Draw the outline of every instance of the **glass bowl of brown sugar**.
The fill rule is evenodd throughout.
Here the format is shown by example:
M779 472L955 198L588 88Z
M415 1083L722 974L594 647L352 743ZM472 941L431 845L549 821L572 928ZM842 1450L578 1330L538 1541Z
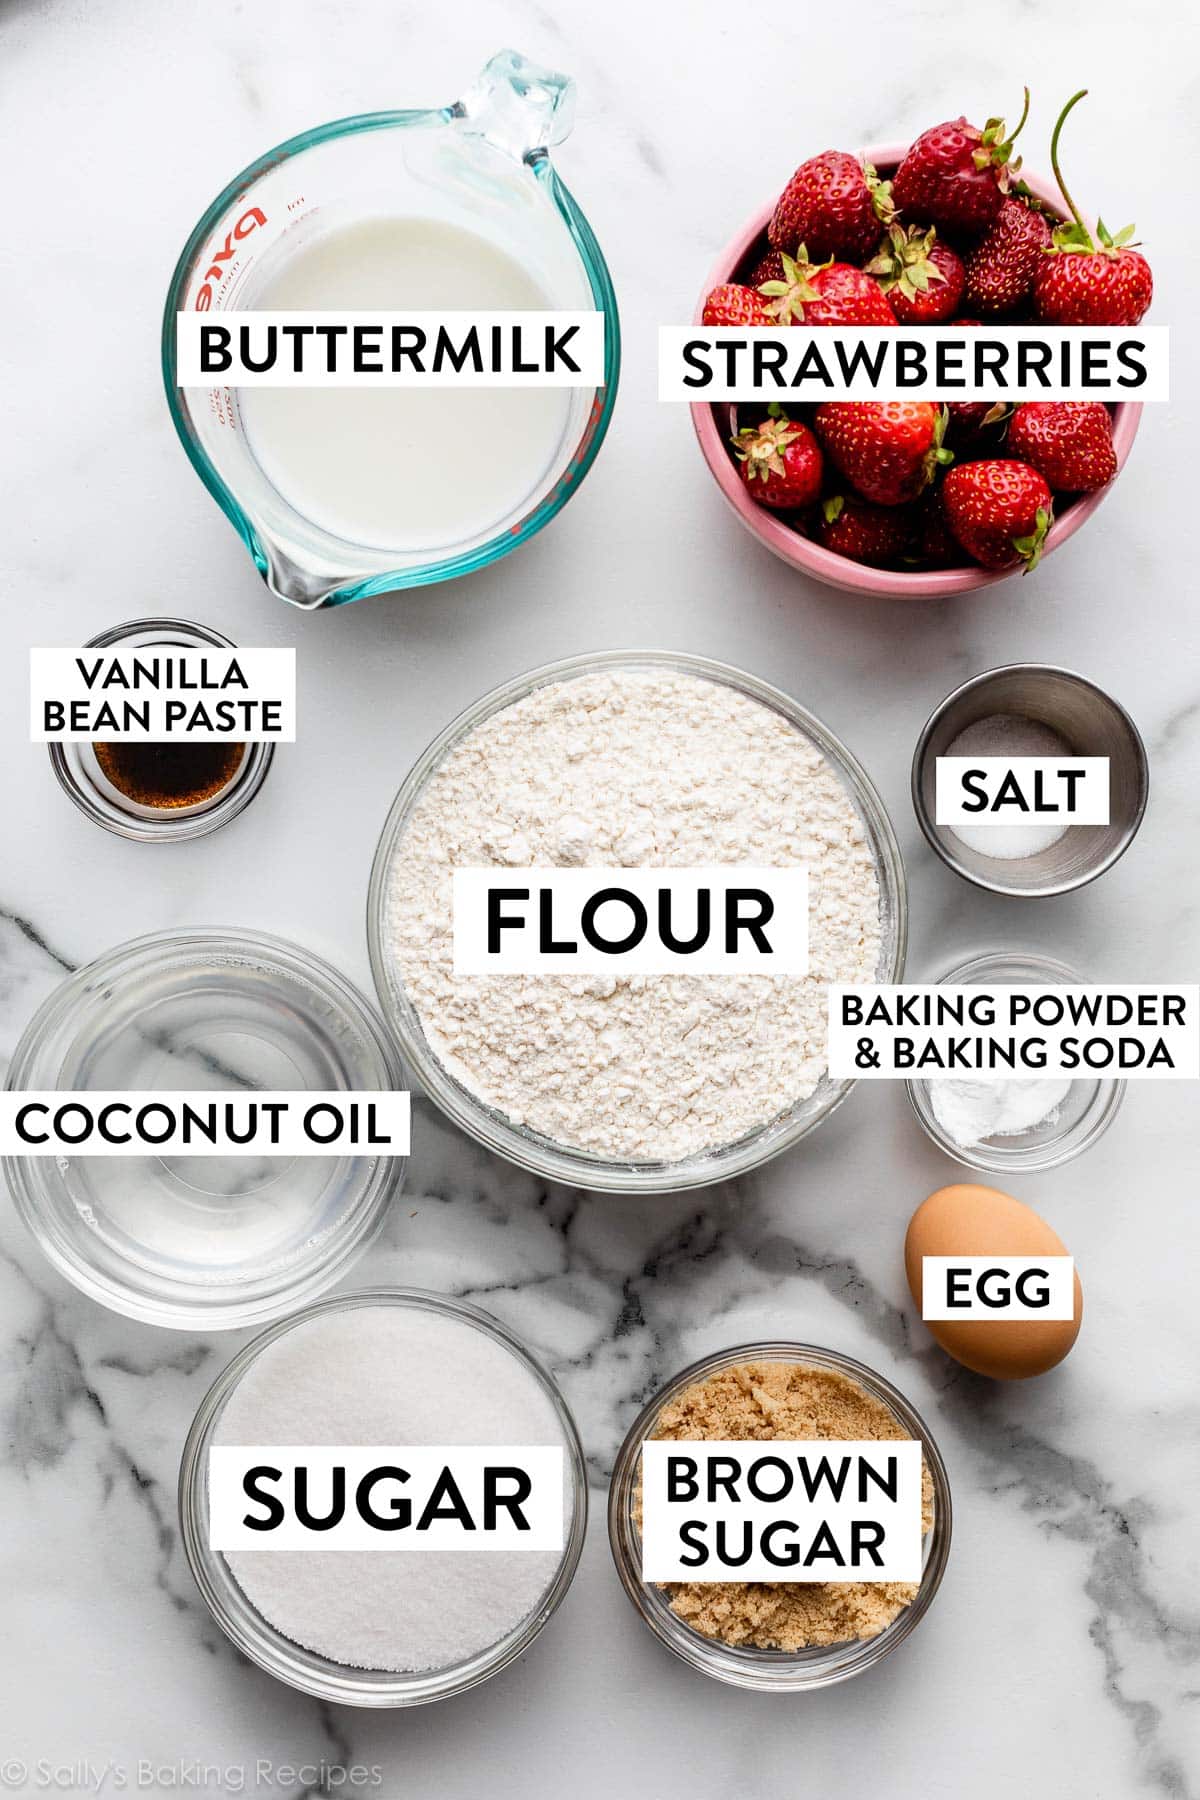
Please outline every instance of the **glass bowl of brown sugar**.
M683 1369L650 1400L632 1424L617 1456L610 1488L608 1521L611 1550L622 1585L640 1617L662 1644L694 1669L733 1686L767 1692L798 1692L823 1688L865 1672L905 1641L929 1610L948 1561L952 1526L951 1494L945 1464L924 1422L906 1398L880 1374L836 1351L780 1340L744 1344L708 1356ZM643 1444L662 1437L685 1443L705 1440L808 1441L918 1440L922 1448L922 1568L919 1582L812 1581L660 1583L644 1579L641 1529Z
M109 831L133 840L167 842L207 835L236 817L258 793L271 765L275 746L269 742L236 742L221 738L184 737L172 742L151 742L136 738L90 741L53 740L49 746L50 761L61 786L85 815ZM173 650L233 649L231 641L210 627L173 618L148 618L120 624L91 639L84 649L123 649L168 654Z

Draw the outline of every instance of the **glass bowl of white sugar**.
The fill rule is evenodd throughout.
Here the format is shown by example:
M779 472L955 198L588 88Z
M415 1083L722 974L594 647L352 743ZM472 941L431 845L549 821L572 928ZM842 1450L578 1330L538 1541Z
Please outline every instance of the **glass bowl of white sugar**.
M270 1327L240 1351L218 1377L196 1414L180 1461L179 1508L182 1541L196 1585L218 1625L240 1652L277 1679L327 1702L374 1708L412 1706L462 1693L499 1672L529 1648L561 1603L575 1575L587 1525L587 1477L583 1449L569 1408L552 1376L507 1326L469 1303L417 1289L366 1289L318 1301ZM462 1480L473 1450L496 1445L510 1463L532 1446L562 1452L561 1548L421 1548L410 1542L417 1528L381 1539L374 1548L213 1549L212 1450L244 1446L313 1468L304 1500L328 1532L336 1505L330 1471L301 1452L332 1445L343 1462L357 1446L385 1451L373 1504L394 1521L402 1493L419 1481L418 1464L402 1469L406 1449L438 1447ZM281 1510L294 1506L285 1479L269 1496ZM257 1519L264 1498L255 1488L249 1510ZM454 1464L456 1447L468 1462Z
M1003 1175L1039 1172L1065 1164L1093 1145L1112 1124L1124 1097L1126 1082L1094 1075L1043 1079L1015 1074L1009 1077L978 1079L950 1075L906 1081L907 1094L919 1121L933 1142L952 1158L974 1170ZM1060 961L1030 952L992 951L970 957L939 977L939 985L1077 985L1083 978Z
M741 1175L796 1143L840 1106L854 1082L829 1077L826 1049L828 987L834 982L897 982L903 973L907 934L906 887L899 847L881 799L861 764L827 727L777 688L721 663L669 651L588 654L534 670L484 696L449 725L419 759L396 796L376 854L367 902L370 955L380 1003L410 1069L442 1110L481 1144L545 1178L599 1191L648 1193L689 1189ZM806 974L457 974L454 965L454 871L496 866L516 880L523 869L712 867L805 867L808 880L808 960Z

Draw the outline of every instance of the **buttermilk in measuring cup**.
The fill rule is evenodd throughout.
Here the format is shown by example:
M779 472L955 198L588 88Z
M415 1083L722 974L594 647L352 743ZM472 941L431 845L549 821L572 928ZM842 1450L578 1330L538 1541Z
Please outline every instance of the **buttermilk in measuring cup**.
M570 395L560 388L365 388L258 387L242 389L239 408L247 443L267 479L296 511L326 531L354 544L394 550L433 551L475 539L513 514L545 478L568 426ZM521 264L496 244L459 225L430 219L380 216L326 230L306 230L281 262L268 269L250 304L258 311L430 311L549 310L553 303Z

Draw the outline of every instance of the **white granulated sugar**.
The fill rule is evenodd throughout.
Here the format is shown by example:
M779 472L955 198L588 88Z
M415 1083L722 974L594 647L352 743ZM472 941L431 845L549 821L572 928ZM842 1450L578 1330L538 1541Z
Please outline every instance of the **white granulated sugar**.
M514 1121L566 1146L618 1161L671 1162L741 1139L813 1093L826 1070L826 1001L828 984L876 979L880 950L879 888L863 821L837 776L811 740L770 708L719 682L660 669L597 673L544 686L480 724L442 761L415 808L390 870L387 910L391 955L433 1050L460 1084ZM681 867L736 863L809 867L810 957L808 976L454 976L452 964L452 871L457 865Z
M232 1393L221 1416L214 1443L234 1445L560 1445L564 1440L557 1414L539 1382L509 1350L479 1329L458 1320L382 1306L361 1306L304 1321L263 1350ZM394 1671L450 1668L501 1640L542 1602L562 1559L554 1552L232 1552L225 1557L238 1584L255 1608L287 1638L346 1667Z

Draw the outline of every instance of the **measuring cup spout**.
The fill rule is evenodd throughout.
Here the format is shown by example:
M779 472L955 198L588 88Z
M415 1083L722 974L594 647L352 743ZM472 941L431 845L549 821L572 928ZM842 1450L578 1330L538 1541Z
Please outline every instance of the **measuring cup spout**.
M575 85L569 76L544 68L509 48L494 54L464 96L451 110L467 131L475 133L519 161L529 160L568 137L574 121Z
M276 544L264 540L260 529L257 534L258 540L256 560L269 590L277 597L304 610L316 610L346 597L347 575L304 566Z

